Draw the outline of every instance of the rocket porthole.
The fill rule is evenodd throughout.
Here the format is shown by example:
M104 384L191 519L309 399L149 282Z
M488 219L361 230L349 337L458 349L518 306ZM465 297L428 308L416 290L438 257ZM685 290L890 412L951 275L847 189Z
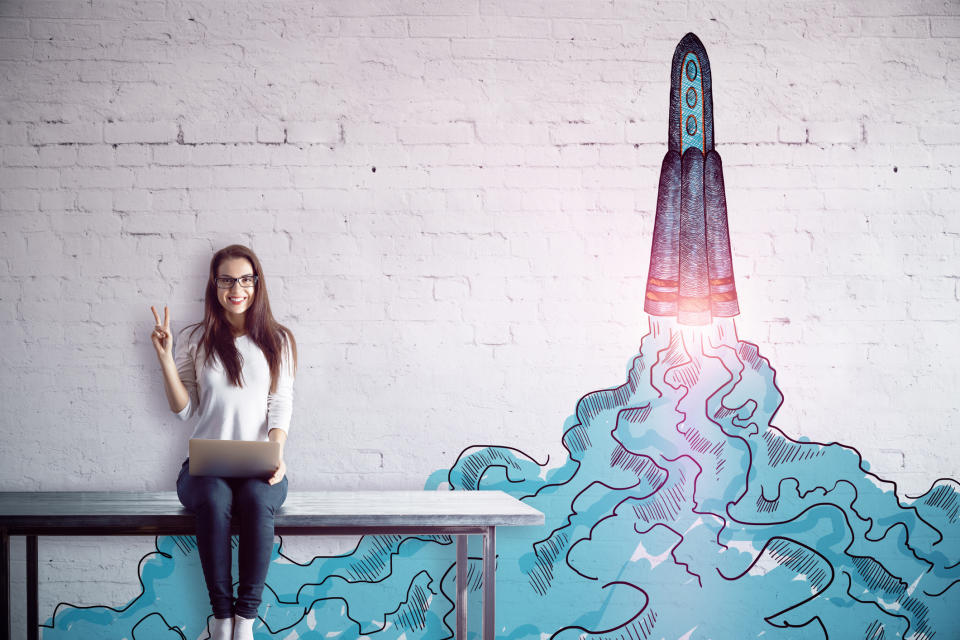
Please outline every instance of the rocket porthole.
M694 115L690 115L686 120L686 131L688 135L692 136L697 133L697 120Z
M696 90L692 87L689 87L686 93L686 103L688 107L692 108L696 106L698 99Z
M695 80L698 72L696 64L693 60L689 60L686 64L686 72L687 78L691 81Z

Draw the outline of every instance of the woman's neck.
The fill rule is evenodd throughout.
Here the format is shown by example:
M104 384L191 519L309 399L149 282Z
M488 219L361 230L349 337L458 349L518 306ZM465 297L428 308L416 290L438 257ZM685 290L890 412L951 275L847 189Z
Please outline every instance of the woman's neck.
M245 320L246 320L245 314L239 317L231 316L227 315L227 321L233 337L238 337L246 334Z

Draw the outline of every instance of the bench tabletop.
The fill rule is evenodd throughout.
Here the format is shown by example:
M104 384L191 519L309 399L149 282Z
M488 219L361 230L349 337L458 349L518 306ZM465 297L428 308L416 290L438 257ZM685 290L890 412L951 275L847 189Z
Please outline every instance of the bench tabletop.
M304 528L342 527L474 527L542 525L545 517L540 511L501 491L292 491L274 519L277 530ZM133 533L188 532L194 529L193 517L181 504L175 492L0 492L0 528L6 528L11 533L82 533L84 529L101 530L116 528Z

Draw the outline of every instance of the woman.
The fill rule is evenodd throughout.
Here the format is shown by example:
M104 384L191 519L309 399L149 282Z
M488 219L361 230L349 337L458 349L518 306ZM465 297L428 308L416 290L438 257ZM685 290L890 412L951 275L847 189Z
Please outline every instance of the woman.
M293 380L296 367L296 346L292 333L272 318L264 276L257 255L242 245L230 245L213 254L206 289L204 319L181 333L174 360L169 310L165 307L163 324L152 306L156 324L151 338L163 371L164 385L170 409L183 420L198 416L192 438L273 441L280 443L280 464L270 478L226 478L188 475L188 460L183 463L176 483L181 503L196 515L198 551L213 611L210 637L214 640L253 640L252 627L257 615L272 550L274 534L274 514L286 498L288 483L282 454L291 417ZM239 583L234 604L231 570L231 514L239 520Z

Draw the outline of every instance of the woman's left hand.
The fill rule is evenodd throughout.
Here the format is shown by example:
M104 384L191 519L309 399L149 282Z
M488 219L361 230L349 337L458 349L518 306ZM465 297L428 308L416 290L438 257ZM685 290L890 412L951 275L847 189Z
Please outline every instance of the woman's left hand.
M286 471L286 467L285 463L281 457L279 465L272 476L268 479L268 484L273 485L278 483L282 481L285 475Z

